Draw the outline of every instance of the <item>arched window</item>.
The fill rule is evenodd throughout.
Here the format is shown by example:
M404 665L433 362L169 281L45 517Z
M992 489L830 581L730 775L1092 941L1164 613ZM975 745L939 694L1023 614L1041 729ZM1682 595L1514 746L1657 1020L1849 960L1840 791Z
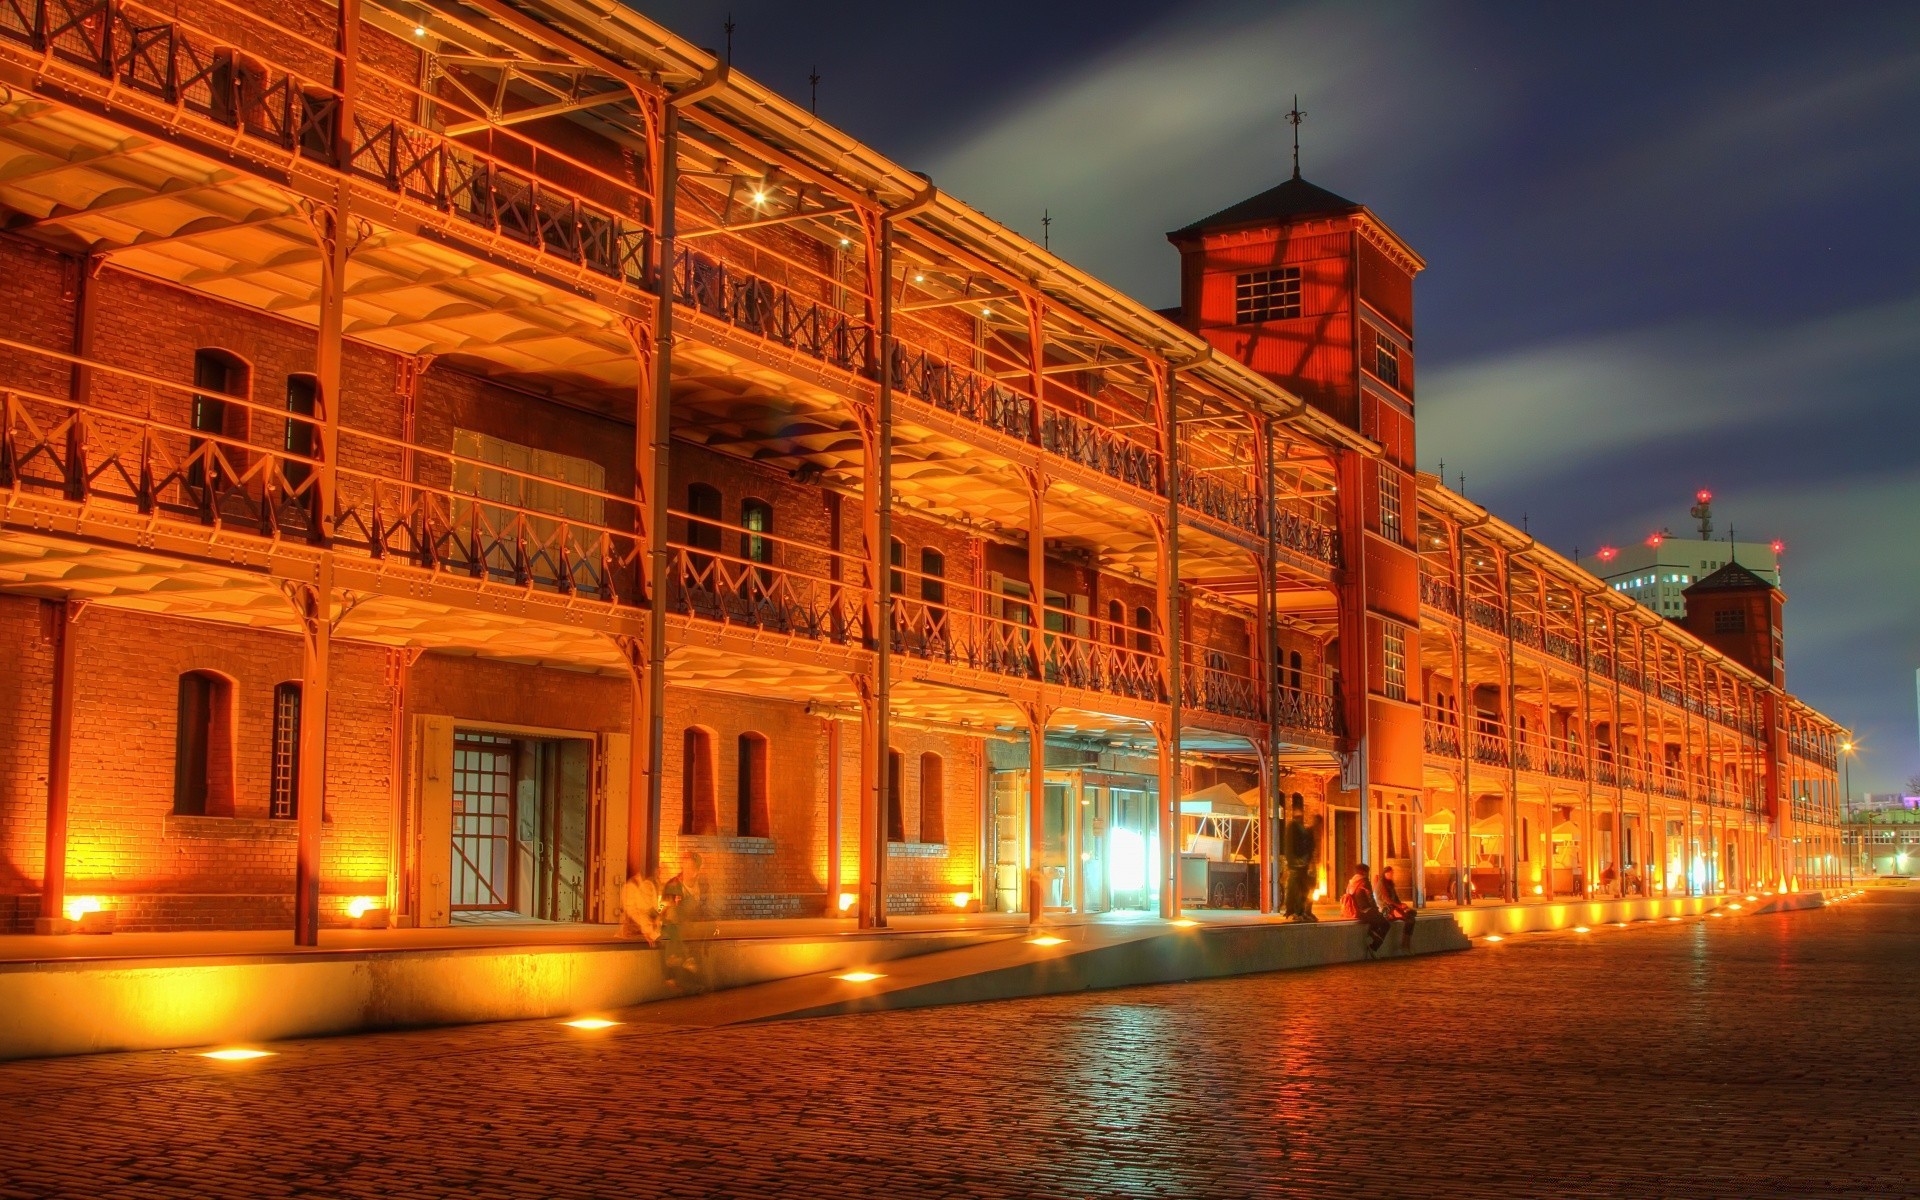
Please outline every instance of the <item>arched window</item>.
M888 753L887 772L887 807L886 818L887 838L888 842L905 842L905 836L901 793L902 783L902 754L896 749L890 749Z
M928 752L922 754L920 760L920 822L919 841L927 843L942 843L946 842L944 798L944 762L939 754Z
M774 513L771 503L755 498L746 498L741 504L741 542L740 557L750 562L771 565L774 560L774 544L769 536L774 532ZM763 580L769 574L762 571Z
M1124 604L1118 600L1110 600L1107 607L1108 641L1117 648L1124 648L1126 641L1126 612Z
M289 416L285 424L284 448L288 455L300 458L312 458L318 441L314 424L297 418L313 418L317 410L317 380L314 375L301 373L287 376L286 409ZM282 465L288 486L298 490L313 473L310 464L291 457Z
M904 564L904 544L899 538L891 538L889 546L889 559L891 566L889 573L889 590L892 595L901 595L905 593L903 568Z
M737 835L743 837L764 838L770 836L770 818L767 793L768 739L760 733L748 731L738 737L737 780Z
M1288 666L1288 685L1290 689L1297 693L1303 689L1303 664L1302 655L1297 651L1289 653Z
M298 682L288 681L276 685L273 695L269 817L287 819L296 817L298 811L299 751L302 687Z
M1154 653L1153 620L1151 610L1143 606L1135 609L1134 617L1135 631L1135 650L1144 653Z
M233 721L231 680L213 672L193 671L180 675L178 687L174 811L183 815L233 815Z
M920 582L921 599L934 609L945 605L945 588L944 583L945 563L943 553L931 548L922 548L920 559L922 578Z
M188 423L193 430L242 441L247 437L247 412L244 406L227 403L230 398L244 399L248 390L248 369L244 361L224 350L203 348L194 353L194 388ZM187 485L200 492L203 505L210 507L213 495L233 477L218 466L209 471L208 459L196 457L188 466ZM245 470L244 454L235 446L210 447L207 439L190 439L190 452L199 452L204 447L209 458L217 453L237 473Z
M685 728L683 739L681 835L716 835L718 828L713 739L710 731L696 725Z
M721 529L718 522L721 512L721 495L717 489L705 483L689 484L687 495L687 545L697 551L719 552L721 546ZM704 567L710 560L703 553L691 556L695 564Z

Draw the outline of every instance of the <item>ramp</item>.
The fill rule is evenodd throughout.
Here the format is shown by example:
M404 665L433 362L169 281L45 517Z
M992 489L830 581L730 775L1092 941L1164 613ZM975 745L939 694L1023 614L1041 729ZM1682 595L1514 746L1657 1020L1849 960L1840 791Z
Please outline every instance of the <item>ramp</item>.
M685 1027L703 1027L1018 998L1104 988L1204 979L1361 961L1365 958L1365 930L1349 920L1311 924L1260 923L1212 924L1150 922L1040 927L1027 935L847 970L837 970L641 1006L622 1015L631 1021ZM1380 954L1381 959L1466 949L1471 944L1450 916L1422 914L1411 951L1399 951L1397 928Z

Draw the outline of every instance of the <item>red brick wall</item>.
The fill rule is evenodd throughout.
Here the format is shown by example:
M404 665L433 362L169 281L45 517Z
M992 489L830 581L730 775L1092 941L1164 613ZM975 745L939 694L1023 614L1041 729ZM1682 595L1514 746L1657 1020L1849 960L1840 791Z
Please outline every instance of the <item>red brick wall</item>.
M68 854L68 894L104 896L124 928L171 928L194 924L246 927L286 924L293 887L293 823L268 820L273 686L300 677L300 643L290 635L185 622L96 605L86 608L73 628L77 661ZM385 895L390 833L389 703L382 650L336 642L328 716L336 731L329 739L327 820L323 837L324 888L335 911L352 895ZM11 719L0 743L0 829L8 868L0 888L15 894L37 893L40 875L50 652L38 639L37 602L6 598L0 602L0 634L20 648L22 690L8 689ZM178 677L193 669L217 672L232 680L234 811L232 817L183 817L172 814Z

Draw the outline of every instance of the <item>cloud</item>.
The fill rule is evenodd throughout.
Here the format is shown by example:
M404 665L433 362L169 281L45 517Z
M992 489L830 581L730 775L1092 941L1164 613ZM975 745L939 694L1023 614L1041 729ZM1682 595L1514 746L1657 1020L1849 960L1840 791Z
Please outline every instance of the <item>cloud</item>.
M1604 214L1606 227L1619 227L1627 213L1665 223L1724 224L1736 216L1845 192L1862 193L1867 180L1901 171L1920 161L1920 141L1911 134L1912 113L1920 110L1920 52L1903 42L1870 57L1798 55L1790 68L1708 92L1711 100L1608 152L1578 156L1552 187L1563 200L1558 216L1584 223Z
M1073 261L1098 264L1104 277L1139 296L1168 298L1176 285L1172 254L1158 235L1279 183L1289 170L1290 132L1283 118L1297 92L1308 115L1302 139L1307 176L1367 193L1366 181L1405 181L1419 164L1470 135L1473 114L1492 107L1485 86L1454 70L1444 44L1447 35L1413 7L1321 5L1293 7L1217 2L1189 7L1066 78L1014 97L934 151L930 167L936 183L1002 221L1037 237L1042 210L1052 211L1054 247ZM1450 111L1443 122L1434 112L1434 95L1445 94ZM1390 167L1372 147L1396 146Z
M1585 466L1718 431L1752 432L1809 418L1836 418L1848 407L1884 402L1885 389L1854 384L1910 379L1920 367L1920 294L1902 300L1775 327L1696 320L1590 338L1526 346L1427 371L1420 380L1420 456L1429 466L1441 458L1468 470L1489 472L1503 492L1536 485Z

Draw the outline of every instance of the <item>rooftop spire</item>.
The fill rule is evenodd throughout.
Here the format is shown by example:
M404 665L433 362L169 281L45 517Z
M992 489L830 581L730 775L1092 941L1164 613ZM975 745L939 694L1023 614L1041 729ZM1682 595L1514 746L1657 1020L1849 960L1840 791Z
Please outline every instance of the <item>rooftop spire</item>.
M1295 95L1292 109L1285 116L1286 121L1293 127L1293 163L1292 178L1296 180L1301 179L1300 162L1299 126L1308 114L1299 109L1297 93Z

